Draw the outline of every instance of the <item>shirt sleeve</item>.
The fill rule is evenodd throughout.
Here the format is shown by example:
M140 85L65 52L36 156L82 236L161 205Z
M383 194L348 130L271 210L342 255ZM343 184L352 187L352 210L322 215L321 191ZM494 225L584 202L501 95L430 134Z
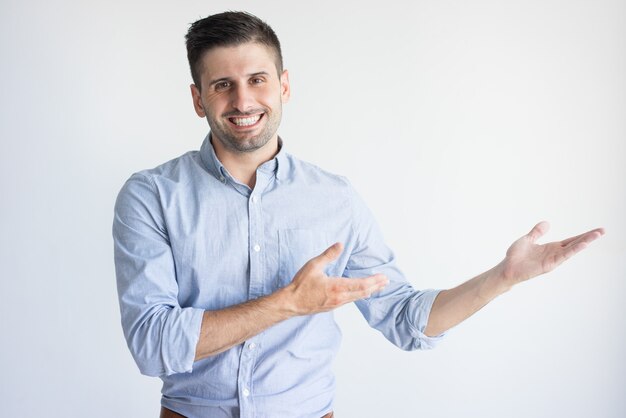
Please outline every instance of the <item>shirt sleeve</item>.
M141 174L134 174L125 184L119 194L115 206L113 226L114 254L122 326L129 349L142 374L153 376L159 376L192 371L203 313L203 309L179 307L175 264L157 189L152 179Z
M376 293L369 298L357 301L356 305L370 326L380 331L390 342L404 350L428 349L433 348L443 338L444 334L433 337L424 334L433 303L440 290L415 290L396 265L395 255L385 244L380 230L371 212L355 191L351 188L352 195L353 219L355 241L344 273L345 277L357 278L379 273L385 274L390 283L380 292Z

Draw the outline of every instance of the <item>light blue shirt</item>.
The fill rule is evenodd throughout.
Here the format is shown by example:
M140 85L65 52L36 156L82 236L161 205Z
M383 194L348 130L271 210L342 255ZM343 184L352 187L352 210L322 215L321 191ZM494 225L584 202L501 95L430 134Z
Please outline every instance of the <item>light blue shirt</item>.
M258 168L254 190L234 179L216 157L209 134L198 151L189 152L158 167L132 175L120 192L116 203L113 229L117 282L123 330L131 353L143 374L160 377L163 381L162 405L189 417L320 417L332 410L335 384L331 363L340 345L341 333L331 312L291 318L220 354L193 362L204 310L221 309L269 294L288 284L303 264L335 242L342 242L346 249L326 270L328 275L355 278L383 272L390 283L383 291L355 303L367 322L394 344L405 350L431 348L441 337L428 337L423 333L437 290L415 291L396 266L394 255L384 243L380 232L369 210L345 178L328 173L311 164L298 160L281 149L277 156Z

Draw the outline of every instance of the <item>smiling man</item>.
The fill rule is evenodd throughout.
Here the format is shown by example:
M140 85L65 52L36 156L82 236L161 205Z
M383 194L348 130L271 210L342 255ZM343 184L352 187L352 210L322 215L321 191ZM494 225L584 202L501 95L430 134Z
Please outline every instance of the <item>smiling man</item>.
M278 150L278 140L277 131L282 117L282 104L288 101L290 92L287 70L283 71L279 50L257 42L248 42L234 46L226 46L210 49L203 54L195 65L201 72L197 75L193 69L195 83L190 87L196 112L198 116L207 118L211 131L212 144L219 159L225 166L236 171L235 176L253 189L256 169L261 163L272 159ZM190 56L196 51L190 51Z
M354 301L366 320L396 346L406 350L431 348L442 338L442 334L521 281L549 271L602 235L601 228L558 242L539 245L535 242L548 228L544 221L512 244L501 263L478 276L450 290L415 290L402 275L370 212L346 180L289 155L277 133L284 105L290 97L289 73L283 68L279 39L268 25L248 13L228 12L207 17L192 24L187 35L187 48L192 77L191 93L196 114L208 120L210 131L200 148L157 167L134 174L124 185L117 199L113 228L116 270L123 329L131 352L142 373L163 379L161 417L333 417L334 379L330 365L339 347L341 335L331 311L344 304Z

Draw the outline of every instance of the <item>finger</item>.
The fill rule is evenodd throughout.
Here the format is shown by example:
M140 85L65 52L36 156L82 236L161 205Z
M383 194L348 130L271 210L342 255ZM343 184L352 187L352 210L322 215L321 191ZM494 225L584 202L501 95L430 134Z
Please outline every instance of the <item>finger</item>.
M336 278L332 280L336 291L349 293L351 292L374 291L375 289L379 289L383 287L388 283L388 279L382 274L377 274L362 278Z
M589 242L577 242L579 243L574 243L569 246L564 248L562 252L555 257L555 262L556 260L557 265L570 258L587 247Z
M587 243L591 242L605 234L605 230L602 228L597 228L588 232L572 237L568 238L560 242L561 246L564 247L572 244L576 244L578 242L587 242Z
M542 221L535 225L532 229L527 235L528 238L533 242L535 242L541 237L549 230L550 226L548 222L546 221Z
M374 293L381 291L388 283L388 279L382 275L375 275L367 278L353 279L340 279L335 282L334 292L338 300L343 304L353 302L361 299L368 298Z
M313 258L309 262L313 264L318 268L322 268L332 261L336 260L343 251L343 246L340 242L336 242L325 250L320 255Z
M571 237L561 241L560 244L563 248L564 247L572 243L585 235L587 233L583 233L576 236Z
M556 260L559 264L564 261L586 248L590 243L599 238L605 233L604 229L599 228L564 241L570 241L565 245L561 245L561 250L557 256L556 255Z
M351 296L356 300L366 298L368 298L372 296L372 294L382 291L388 284L388 281L383 281L385 282L378 283L370 287L359 292L351 292Z
M358 291L354 291L349 293L349 297L350 297L352 301L357 301L356 300L368 298L372 296L372 294L382 291L386 286L388 282L383 282L385 283L375 285L365 289Z

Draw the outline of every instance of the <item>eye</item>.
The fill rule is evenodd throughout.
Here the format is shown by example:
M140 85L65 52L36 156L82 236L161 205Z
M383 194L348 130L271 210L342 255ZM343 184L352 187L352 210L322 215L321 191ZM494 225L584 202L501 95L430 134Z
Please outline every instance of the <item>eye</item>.
M219 81L221 82L217 82L214 86L215 86L215 90L219 91L224 90L230 87L231 86L231 82L227 81Z
M265 82L265 80L263 78L259 77L255 77L250 80L251 84L261 84Z

